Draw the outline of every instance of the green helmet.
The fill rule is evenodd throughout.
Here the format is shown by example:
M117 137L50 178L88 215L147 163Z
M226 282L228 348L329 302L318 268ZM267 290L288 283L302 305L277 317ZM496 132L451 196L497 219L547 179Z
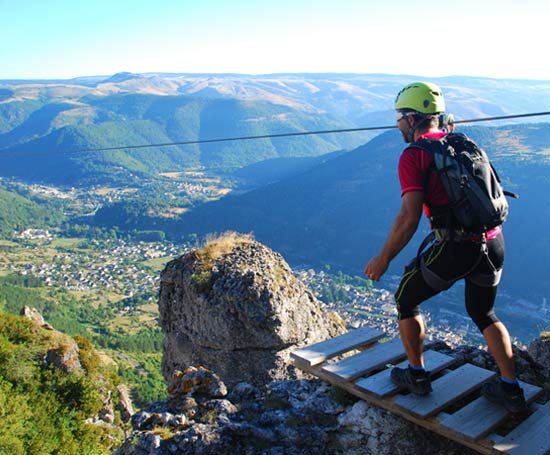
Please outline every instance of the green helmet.
M423 82L417 82L406 85L397 95L394 106L396 110L410 110L425 114L439 114L445 112L445 102L440 88L435 84Z

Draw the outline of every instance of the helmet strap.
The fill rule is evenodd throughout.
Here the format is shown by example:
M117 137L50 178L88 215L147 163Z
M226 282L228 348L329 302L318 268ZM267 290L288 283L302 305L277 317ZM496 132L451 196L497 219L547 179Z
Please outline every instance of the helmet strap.
M408 114L404 116L404 118L408 126L408 139L409 143L415 142L414 141L414 133L418 126L419 125L415 126L411 125L411 123L409 119L409 114Z
M409 128L408 138L410 142L414 142L414 135L415 131L427 122L431 121L430 117L423 116L422 120L421 120L413 126L411 124L409 120L408 115L407 116L406 114L405 119Z

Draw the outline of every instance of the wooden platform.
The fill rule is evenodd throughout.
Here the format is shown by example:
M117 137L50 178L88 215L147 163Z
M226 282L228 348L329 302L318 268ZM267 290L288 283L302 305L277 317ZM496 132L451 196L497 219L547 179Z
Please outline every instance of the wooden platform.
M296 367L348 391L356 396L402 417L445 437L471 448L483 454L550 455L550 401L543 406L532 403L543 392L540 387L521 383L531 410L523 416L512 416L501 406L491 403L479 394L482 384L497 377L494 372L467 363L463 364L451 357L432 350L425 351L425 365L432 375L433 392L423 397L402 392L390 380L391 367L407 365L406 357L400 338L383 343L384 332L364 327L317 344L294 351L292 355Z

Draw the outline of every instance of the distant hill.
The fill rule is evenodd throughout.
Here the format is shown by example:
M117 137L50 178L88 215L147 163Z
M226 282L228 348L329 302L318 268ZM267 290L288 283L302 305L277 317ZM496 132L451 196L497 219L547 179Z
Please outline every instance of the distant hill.
M319 156L321 157L305 158L296 157L294 158L277 158L265 160L242 168L229 174L231 176L235 178L239 181L239 188L254 187L263 186L304 172L320 164L333 159L345 153L345 151L339 151Z
M82 185L131 181L137 179L153 177L159 172L184 170L190 167L222 172L231 171L266 160L313 157L344 149L352 149L368 141L377 133L331 134L286 138L135 149L120 149L103 152L75 153L84 150L132 145L161 144L219 138L340 129L393 124L392 105L395 94L402 85L419 77L415 76L340 74L284 74L255 76L232 74L146 74L119 73L108 77L85 77L62 81L0 81L0 175L71 185ZM459 119L520 113L545 110L540 101L550 98L550 82L453 77L434 79L445 91L449 110Z
M0 186L0 239L11 239L14 233L29 228L45 228L59 225L64 219L62 208L51 203L46 206L37 201Z
M287 131L302 131L344 128L344 124L328 115L303 112L269 102L216 99L200 99L182 96L132 95L128 94L86 99L87 106L76 106L70 103L48 104L33 112L18 126L0 136L0 144L4 144L4 152L0 148L1 170L2 175L67 184L92 182L103 176L107 180L123 179L120 171L152 176L159 172L179 170L200 166L216 170L234 169L266 159L288 156L317 156L349 145L348 138L335 139L334 135L226 143L137 149L122 149L96 153L64 153L99 148L110 148L125 145L159 144L215 138L266 135Z
M403 147L402 139L397 132L391 131L377 137L364 146L307 170L302 173L241 195L234 195L199 207L183 215L172 231L173 235L195 232L201 234L231 230L254 233L257 239L280 252L295 265L302 262L321 265L332 264L358 274L362 273L365 261L378 252L383 243L400 203L400 192L396 169L398 157ZM517 291L527 287L532 291L536 288L541 296L550 291L550 284L545 276L547 258L541 254L541 246L550 243L550 234L537 227L550 225L550 212L545 209L550 187L550 124L534 124L495 128L479 127L461 129L487 149L507 188L520 194L520 200L510 200L511 214L505 228L508 245L506 284ZM399 260L395 261L390 272L400 273L406 259L414 254L420 237L428 231L427 221L423 221L417 238Z

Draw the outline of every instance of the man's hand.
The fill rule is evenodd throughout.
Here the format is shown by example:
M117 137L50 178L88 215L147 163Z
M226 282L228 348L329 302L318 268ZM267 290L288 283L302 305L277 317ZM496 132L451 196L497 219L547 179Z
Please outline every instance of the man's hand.
M379 255L370 260L370 261L365 268L365 275L372 280L379 281L381 277L386 271L389 265L389 262Z

